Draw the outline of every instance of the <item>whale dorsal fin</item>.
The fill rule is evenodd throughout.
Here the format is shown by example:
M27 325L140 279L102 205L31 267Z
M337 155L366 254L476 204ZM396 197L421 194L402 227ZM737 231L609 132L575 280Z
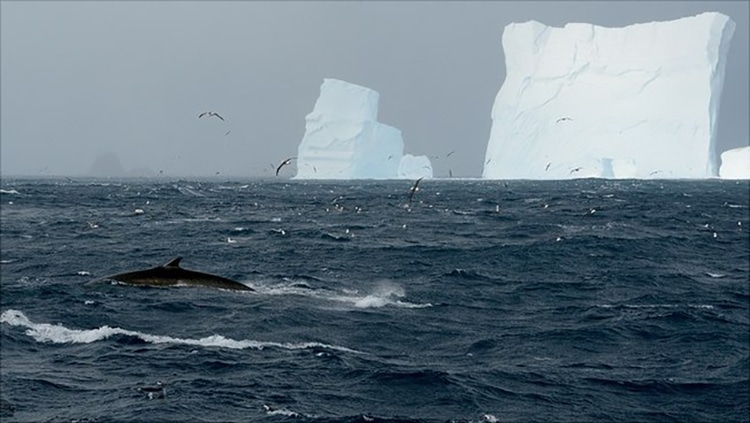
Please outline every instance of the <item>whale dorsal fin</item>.
M173 268L179 268L179 264L182 258L183 257L179 257L175 258L170 261L162 266L162 267Z

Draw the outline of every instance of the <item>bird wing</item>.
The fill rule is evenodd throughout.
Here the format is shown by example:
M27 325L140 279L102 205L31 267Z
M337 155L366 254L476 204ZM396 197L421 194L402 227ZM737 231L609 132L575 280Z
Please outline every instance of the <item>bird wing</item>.
M418 178L410 190L409 199L409 203L413 202L412 201L413 196L417 189L420 182L423 178L423 177Z
M278 174L281 168L286 165L291 163L291 160L296 159L296 157L290 157L281 162L281 163L276 169L276 176L278 176Z

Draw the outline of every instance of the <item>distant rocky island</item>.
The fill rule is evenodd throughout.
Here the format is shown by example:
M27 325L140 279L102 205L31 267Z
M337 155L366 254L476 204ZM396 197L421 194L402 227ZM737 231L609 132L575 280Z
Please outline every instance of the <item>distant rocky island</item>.
M129 170L129 171L124 168L117 154L113 152L106 152L97 156L92 165L88 173L88 176L97 177L144 177L155 176L155 172L148 168L137 168Z

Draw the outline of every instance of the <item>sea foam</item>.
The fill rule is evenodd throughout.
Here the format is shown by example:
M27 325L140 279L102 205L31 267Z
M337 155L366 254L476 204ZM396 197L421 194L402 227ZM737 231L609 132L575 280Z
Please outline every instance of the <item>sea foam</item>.
M27 327L26 334L39 342L60 344L67 343L91 343L104 340L115 335L125 335L139 338L146 342L156 344L171 344L234 349L253 349L276 348L294 350L313 348L321 348L353 353L360 352L344 347L315 342L284 343L250 340L236 340L216 334L198 339L184 338L149 334L115 327L103 326L95 329L85 330L70 329L60 324L54 325L47 323L35 323L29 320L21 311L10 309L3 312L0 316L0 323L6 323L12 326Z

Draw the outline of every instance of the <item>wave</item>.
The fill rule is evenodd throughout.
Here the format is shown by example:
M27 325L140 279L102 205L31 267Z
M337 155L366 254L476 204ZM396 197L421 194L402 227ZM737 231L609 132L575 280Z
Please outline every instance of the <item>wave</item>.
M103 326L95 329L85 330L70 329L60 324L54 325L47 323L35 323L29 320L22 311L10 309L3 312L0 316L0 323L6 323L12 326L27 327L26 335L34 338L37 342L61 344L69 343L78 344L87 344L104 340L117 335L139 339L146 343L186 345L204 347L214 347L232 349L254 349L275 348L291 350L298 350L319 348L351 353L362 353L349 348L316 342L284 343L250 340L236 340L219 335L213 335L199 339L183 338L151 334L128 330L116 327Z
M621 304L617 305L613 304L603 304L599 305L596 305L596 307L603 308L609 308L644 309L674 309L679 308L702 309L712 309L716 308L712 305L704 304Z
M333 296L331 299L337 301L351 304L357 308L379 308L389 306L393 306L403 308L423 308L433 306L429 303L414 303L402 301L405 296L405 291L401 286L390 281L385 280L378 283L373 291L369 293L361 293L357 291L353 291L344 295Z
M0 189L0 194L11 194L20 195L20 194L17 190L13 189L5 190L7 189Z
M388 280L379 281L370 292L361 292L357 289L345 290L337 292L326 288L315 288L308 283L304 279L320 281L316 278L310 277L295 277L294 279L284 278L286 283L270 285L256 283L251 286L257 294L277 296L288 295L297 295L325 301L344 303L357 308L381 308L390 306L400 308L421 308L432 307L432 303L414 303L402 300L406 297L405 290L400 285Z

